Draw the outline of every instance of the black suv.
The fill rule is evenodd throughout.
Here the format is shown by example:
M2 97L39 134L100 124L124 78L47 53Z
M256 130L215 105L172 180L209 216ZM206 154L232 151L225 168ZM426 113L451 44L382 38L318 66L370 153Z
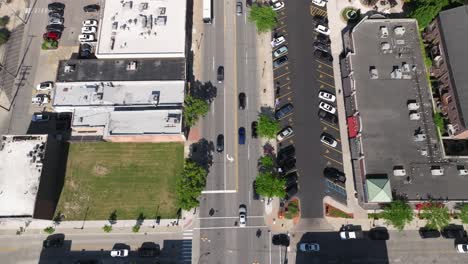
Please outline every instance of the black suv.
M376 227L369 230L369 238L372 240L387 240L389 239L389 235L388 230L384 227Z
M49 248L53 247L57 248L62 247L64 243L64 239L65 235L63 234L55 234L47 237L46 240L43 241L43 248Z
M321 42L317 41L313 43L313 46L315 50L319 50L327 53L329 52L329 47L325 44Z
M84 12L98 12L100 10L100 6L96 4L93 4L89 5L83 7Z
M324 111L325 110L320 109L318 113L319 118L322 120L332 124L337 124L338 122L337 116L328 112Z
M324 52L320 50L315 50L314 52L314 56L315 56L323 60L328 60L326 61L332 62L333 60L333 58L331 54L327 52Z
M216 146L217 152L223 152L224 148L224 136L221 134L220 133L217 137Z
M466 233L464 230L463 226L461 225L460 225L451 224L443 228L442 232L441 232L443 237L449 239L454 239L466 237Z
M295 157L295 148L293 145L289 145L289 146L283 148L278 151L277 160L280 164L283 160L285 160L290 157Z
M273 245L282 246L288 247L290 244L290 240L288 235L286 234L277 234L272 236L272 243Z
M284 117L293 111L294 108L292 104L289 103L283 106L275 112L275 117L276 119L280 119Z
M217 70L217 80L220 84L224 79L224 68L223 66L219 66Z
M48 6L48 10L51 11L63 11L65 7L66 6L62 3L58 2L53 2L55 3L50 3Z
M344 173L335 168L330 167L326 167L324 170L324 175L325 177L330 179L335 182L340 182L344 183L346 182L346 178Z
M297 184L298 178L297 173L295 172L291 172L293 173L290 173L284 176L284 177L286 180L286 187L293 186L291 185Z
M285 160L282 162L281 163L279 169L278 169L280 173L284 175L285 174L295 169L296 162L296 158L290 158L286 160Z
M144 242L140 248L138 249L138 253L140 257L155 257L159 256L160 252L160 246L152 242Z
M436 238L440 237L441 234L440 233L438 230L435 230L429 229L425 227L421 227L419 230L420 237L423 238Z
M316 38L317 41L324 44L329 45L331 42L330 38L327 36L322 34L318 34Z
M239 109L244 110L246 106L246 97L245 93L240 93L238 97L239 99Z
M257 130L258 124L258 122L257 121L253 121L251 124L251 134L252 138L257 138L258 136Z

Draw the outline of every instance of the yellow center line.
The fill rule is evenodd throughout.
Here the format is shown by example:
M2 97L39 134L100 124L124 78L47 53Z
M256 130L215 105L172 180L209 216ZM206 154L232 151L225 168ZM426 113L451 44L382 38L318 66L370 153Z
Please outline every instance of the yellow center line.
M284 64L274 69L275 70L281 69L283 67L288 65L288 63ZM289 72L288 71L288 73L289 73Z
M327 66L331 68L333 68L333 66L329 65L318 60L315 61L323 65Z
M335 151L341 154L342 154L342 152L338 150L337 149L324 144L322 145L324 146L328 149L334 150Z
M320 80L316 80L319 81L321 83L322 83L329 86L329 87L336 88L334 86L328 83L324 82Z
M337 131L339 131L339 129L323 121L321 121L322 124L334 129Z
M323 74L333 78L334 76L326 73L322 71L317 69L317 71Z
M277 99L280 99L293 93L291 92L289 92L281 96L277 97Z
M283 87L290 84L290 82L287 82L287 83L280 86L281 89Z
M274 80L278 79L282 77L284 77L284 76L289 74L289 72L287 72L274 78Z
M341 165L343 165L343 163L336 160L326 155L322 154L322 156L328 159L337 163Z

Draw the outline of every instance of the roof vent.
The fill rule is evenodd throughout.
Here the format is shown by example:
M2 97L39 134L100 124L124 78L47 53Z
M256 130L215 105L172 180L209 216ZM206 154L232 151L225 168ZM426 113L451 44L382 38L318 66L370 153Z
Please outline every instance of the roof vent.
M394 166L393 171L394 176L406 176L406 171L403 166Z
M75 70L75 65L66 65L64 68L64 72L67 73L74 72Z
M411 102L410 104L409 102L407 106L409 111L419 110L418 109L420 108L420 104L416 102Z
M148 4L147 2L143 2L139 4L139 9L138 7L139 12L141 12L148 9Z
M388 36L388 28L385 26L381 26L383 27L380 27L381 38L387 38Z
M394 32L396 36L402 36L404 35L406 30L405 27L401 26L398 26L394 28Z
M468 175L468 169L467 169L463 166L457 166L458 174L463 176Z
M377 79L379 78L378 71L375 66L370 66L370 71L369 69L370 75L370 79Z
M391 75L391 79L402 79L402 71L399 66L394 66L393 72L392 70L390 77Z
M137 63L136 61L132 61L128 63L126 69L128 71L135 71L137 68Z
M431 169L431 174L434 176L440 176L444 174L444 169L439 166L432 166Z

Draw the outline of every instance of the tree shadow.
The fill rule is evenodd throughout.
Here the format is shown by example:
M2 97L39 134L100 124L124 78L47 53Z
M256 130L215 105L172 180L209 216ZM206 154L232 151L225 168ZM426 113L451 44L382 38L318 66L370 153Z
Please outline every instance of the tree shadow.
M274 119L275 109L271 107L267 106L263 106L261 107L260 108L259 115L262 114L266 115Z
M141 226L146 218L146 216L142 213L140 213L137 218L136 221L136 225Z
M204 100L210 103L212 102L217 95L217 88L210 81L203 83L197 80L196 80L191 83L191 87L190 94L194 97L198 99Z
M113 211L112 211L108 218L109 223L112 225L116 223L117 221L117 211L115 210Z
M213 161L214 143L211 141L207 141L204 137L197 142L190 145L190 149L189 158L208 171L209 171L209 169L212 165Z

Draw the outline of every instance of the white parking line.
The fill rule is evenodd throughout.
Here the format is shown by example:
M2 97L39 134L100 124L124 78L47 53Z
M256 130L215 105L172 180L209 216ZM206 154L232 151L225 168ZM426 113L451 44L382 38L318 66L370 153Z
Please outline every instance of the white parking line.
M238 191L236 190L206 190L201 192L203 193L201 194L216 194L231 193L235 193Z

